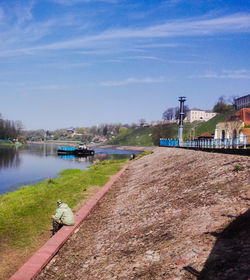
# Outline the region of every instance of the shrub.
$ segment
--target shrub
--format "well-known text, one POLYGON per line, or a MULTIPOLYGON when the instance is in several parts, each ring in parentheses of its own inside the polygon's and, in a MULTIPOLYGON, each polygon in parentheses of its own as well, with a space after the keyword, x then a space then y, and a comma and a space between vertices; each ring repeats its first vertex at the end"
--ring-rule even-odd
POLYGON ((243 171, 244 169, 244 167, 239 165, 235 165, 234 168, 235 173, 236 172, 243 171))
POLYGON ((142 153, 137 157, 135 158, 138 159, 142 157, 153 153, 152 149, 151 151, 147 151, 146 153, 146 151, 142 153))

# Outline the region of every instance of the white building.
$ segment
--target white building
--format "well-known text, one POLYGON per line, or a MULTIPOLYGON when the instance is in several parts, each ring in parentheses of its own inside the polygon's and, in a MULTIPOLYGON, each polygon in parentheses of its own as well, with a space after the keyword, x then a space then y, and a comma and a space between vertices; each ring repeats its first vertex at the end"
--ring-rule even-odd
POLYGON ((185 120, 186 122, 203 121, 207 121, 215 116, 216 116, 217 113, 207 111, 203 110, 196 109, 192 109, 188 111, 185 120))
POLYGON ((235 105, 236 109, 240 109, 245 107, 249 107, 250 105, 250 94, 248 94, 248 95, 240 97, 236 99, 235 100, 235 105))

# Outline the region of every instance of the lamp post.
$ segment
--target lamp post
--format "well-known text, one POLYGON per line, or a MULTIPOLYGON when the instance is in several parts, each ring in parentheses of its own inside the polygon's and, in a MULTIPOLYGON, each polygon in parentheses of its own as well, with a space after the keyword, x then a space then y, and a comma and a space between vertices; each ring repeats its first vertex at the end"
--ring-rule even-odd
POLYGON ((184 102, 186 101, 186 97, 182 96, 180 98, 179 96, 180 108, 179 125, 178 135, 179 145, 180 146, 182 146, 183 140, 183 127, 184 111, 184 102))

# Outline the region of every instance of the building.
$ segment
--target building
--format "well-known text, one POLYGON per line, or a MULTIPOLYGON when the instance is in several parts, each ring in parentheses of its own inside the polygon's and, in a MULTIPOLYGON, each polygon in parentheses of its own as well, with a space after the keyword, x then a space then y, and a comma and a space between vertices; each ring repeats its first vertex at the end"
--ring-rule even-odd
POLYGON ((185 119, 183 120, 187 122, 201 121, 207 121, 215 116, 216 116, 217 113, 212 112, 198 109, 192 109, 188 111, 185 119))
POLYGON ((197 137, 198 140, 210 140, 214 138, 215 137, 211 134, 206 132, 207 133, 204 133, 197 137))
POLYGON ((243 137, 246 136, 247 138, 247 143, 250 144, 250 108, 242 108, 234 114, 229 117, 225 122, 221 122, 216 125, 214 139, 220 139, 224 142, 224 139, 234 139, 239 138, 241 143, 243 141, 243 137))
POLYGON ((248 94, 248 95, 240 97, 236 99, 235 98, 234 104, 236 109, 247 108, 245 107, 250 107, 250 94, 248 94))

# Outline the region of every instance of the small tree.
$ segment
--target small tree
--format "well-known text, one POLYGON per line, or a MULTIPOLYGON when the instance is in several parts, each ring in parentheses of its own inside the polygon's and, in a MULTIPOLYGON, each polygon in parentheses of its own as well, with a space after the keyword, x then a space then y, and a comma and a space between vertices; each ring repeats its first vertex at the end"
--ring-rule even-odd
POLYGON ((121 126, 119 129, 119 133, 124 133, 129 129, 127 127, 121 126))
POLYGON ((164 111, 162 116, 163 120, 171 120, 175 119, 175 114, 176 108, 171 107, 169 108, 164 111))
MULTIPOLYGON (((176 120, 179 120, 180 116, 180 108, 178 107, 176 107, 175 116, 176 120)), ((187 113, 189 110, 189 109, 188 105, 184 105, 184 119, 186 117, 187 113)))
POLYGON ((146 120, 143 118, 142 117, 139 121, 139 125, 142 126, 145 124, 146 124, 146 120))
POLYGON ((77 129, 76 127, 76 132, 79 134, 84 134, 85 132, 85 128, 83 127, 78 127, 77 129))
MULTIPOLYGON (((171 108, 167 108, 163 113, 163 117, 162 115, 163 120, 177 120, 179 119, 180 109, 179 107, 169 107, 171 108)), ((185 105, 184 108, 184 119, 189 109, 188 105, 185 105)))
POLYGON ((108 127, 105 125, 103 128, 103 132, 102 130, 103 136, 107 136, 108 131, 108 127))
POLYGON ((223 96, 220 96, 217 103, 215 104, 213 108, 213 112, 220 113, 225 113, 233 109, 233 105, 231 104, 227 104, 223 96))

